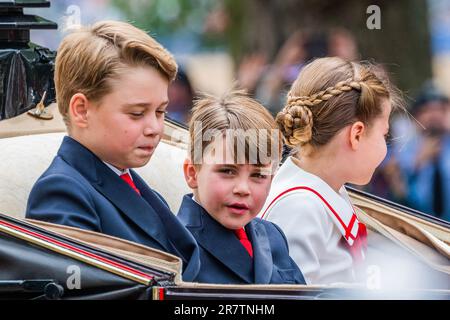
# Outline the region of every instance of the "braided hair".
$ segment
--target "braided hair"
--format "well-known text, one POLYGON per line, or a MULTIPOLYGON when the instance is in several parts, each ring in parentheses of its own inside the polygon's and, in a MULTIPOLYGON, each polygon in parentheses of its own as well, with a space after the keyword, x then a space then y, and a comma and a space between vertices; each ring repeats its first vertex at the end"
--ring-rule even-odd
POLYGON ((391 99, 396 95, 395 88, 372 66, 368 64, 349 62, 337 57, 331 58, 320 58, 307 65, 301 72, 289 91, 284 108, 277 114, 276 121, 285 139, 287 145, 297 150, 309 147, 318 147, 326 144, 344 127, 356 121, 362 121, 367 125, 382 112, 380 102, 384 98, 391 99))

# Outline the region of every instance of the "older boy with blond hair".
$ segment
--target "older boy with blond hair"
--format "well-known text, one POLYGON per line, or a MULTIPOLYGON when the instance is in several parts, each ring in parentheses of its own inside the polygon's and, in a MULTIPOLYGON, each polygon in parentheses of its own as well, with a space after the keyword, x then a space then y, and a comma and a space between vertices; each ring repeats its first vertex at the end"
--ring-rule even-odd
POLYGON ((58 106, 66 124, 68 133, 51 165, 36 182, 29 196, 26 217, 96 231, 136 242, 177 255, 183 260, 183 280, 192 280, 199 270, 198 248, 194 238, 172 213, 162 196, 148 186, 131 168, 141 167, 148 163, 161 138, 168 99, 168 85, 176 76, 177 66, 172 56, 157 42, 143 31, 127 23, 115 21, 103 21, 95 24, 91 27, 78 30, 67 36, 60 45, 56 59, 55 82, 58 106))

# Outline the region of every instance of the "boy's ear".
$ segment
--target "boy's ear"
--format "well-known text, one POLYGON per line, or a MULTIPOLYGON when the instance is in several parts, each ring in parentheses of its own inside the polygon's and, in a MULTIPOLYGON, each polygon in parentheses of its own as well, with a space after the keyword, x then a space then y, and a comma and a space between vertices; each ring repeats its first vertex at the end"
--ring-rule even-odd
POLYGON ((360 142, 366 130, 366 127, 364 123, 360 121, 357 121, 351 125, 349 135, 350 133, 350 145, 352 149, 353 150, 357 150, 359 147, 360 142))
POLYGON ((69 104, 69 109, 70 121, 72 125, 83 128, 87 127, 87 113, 89 106, 89 101, 85 95, 81 93, 76 93, 71 97, 69 104))
POLYGON ((198 187, 197 176, 197 169, 194 165, 189 158, 186 158, 183 164, 183 170, 186 182, 191 189, 195 189, 198 187))

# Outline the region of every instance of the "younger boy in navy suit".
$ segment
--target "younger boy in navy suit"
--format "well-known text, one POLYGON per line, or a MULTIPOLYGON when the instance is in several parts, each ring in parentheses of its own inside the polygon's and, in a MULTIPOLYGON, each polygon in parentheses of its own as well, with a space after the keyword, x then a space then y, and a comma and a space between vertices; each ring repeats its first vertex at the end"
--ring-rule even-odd
POLYGON ((241 92, 234 91, 221 98, 205 97, 197 101, 194 107, 190 127, 190 156, 185 162, 183 167, 186 181, 194 193, 184 197, 178 216, 195 237, 200 248, 201 269, 194 281, 208 283, 233 284, 305 284, 302 273, 289 255, 287 242, 283 233, 275 224, 255 218, 261 209, 269 192, 272 175, 272 169, 276 168, 281 150, 281 141, 275 121, 267 110, 258 103, 241 92))
POLYGON ((55 80, 58 107, 66 124, 68 133, 51 165, 36 182, 29 196, 26 217, 96 231, 140 243, 179 256, 183 263, 183 280, 189 281, 196 277, 199 267, 199 249, 193 237, 172 213, 163 198, 153 190, 130 168, 141 167, 148 163, 162 136, 168 97, 168 85, 176 76, 177 66, 172 56, 157 42, 147 34, 127 23, 115 21, 104 21, 76 31, 65 38, 60 45, 56 59, 55 80))

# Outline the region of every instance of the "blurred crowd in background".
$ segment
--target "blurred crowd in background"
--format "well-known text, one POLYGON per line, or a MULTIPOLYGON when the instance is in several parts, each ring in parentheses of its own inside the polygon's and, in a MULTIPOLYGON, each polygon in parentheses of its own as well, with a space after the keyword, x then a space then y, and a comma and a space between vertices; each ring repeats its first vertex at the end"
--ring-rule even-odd
MULTIPOLYGON (((450 84, 447 69, 450 53, 450 0, 427 0, 399 1, 396 8, 384 10, 398 13, 385 28, 395 28, 395 19, 400 19, 401 9, 404 17, 413 12, 419 15, 411 17, 417 30, 422 30, 425 24, 427 32, 421 33, 405 28, 410 39, 400 39, 395 35, 397 42, 390 42, 391 30, 368 31, 365 24, 349 27, 343 22, 332 25, 322 21, 316 21, 322 28, 295 26, 290 19, 291 25, 281 28, 284 19, 268 21, 252 27, 261 33, 265 32, 263 25, 279 30, 277 35, 258 35, 264 45, 252 45, 250 32, 243 36, 242 28, 246 28, 246 12, 252 8, 232 0, 215 1, 205 0, 190 1, 176 0, 130 1, 113 0, 77 1, 75 6, 72 1, 52 1, 52 10, 35 9, 35 13, 59 23, 58 35, 50 36, 50 31, 32 33, 32 41, 55 50, 63 35, 78 24, 88 24, 98 20, 111 19, 127 20, 139 27, 148 30, 174 54, 181 68, 178 76, 169 89, 169 118, 186 125, 195 96, 202 92, 220 93, 234 85, 244 88, 264 105, 275 115, 284 105, 287 90, 305 64, 317 57, 330 56, 339 56, 349 60, 368 60, 380 62, 388 72, 400 75, 394 78, 404 93, 407 110, 393 115, 387 157, 376 172, 371 183, 362 189, 378 196, 441 218, 450 222, 450 104, 448 96, 450 84), (402 56, 407 41, 413 42, 411 51, 402 56), (425 60, 416 49, 422 46, 425 53, 425 60), (412 56, 412 64, 406 65, 406 57, 412 56)), ((332 15, 337 7, 327 7, 324 1, 303 1, 310 4, 318 12, 309 16, 303 12, 303 23, 313 23, 320 10, 332 15)), ((379 3, 383 15, 384 6, 392 6, 389 1, 349 1, 334 1, 354 8, 356 3, 363 9, 371 2, 379 3)), ((254 5, 253 16, 258 9, 258 3, 267 5, 266 10, 277 10, 276 1, 251 0, 254 5)), ((302 1, 289 0, 282 9, 289 10, 288 4, 302 1)), ((367 14, 363 10, 359 21, 365 21, 367 14)))

